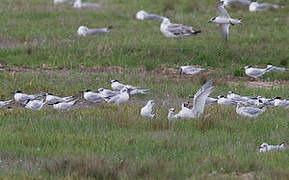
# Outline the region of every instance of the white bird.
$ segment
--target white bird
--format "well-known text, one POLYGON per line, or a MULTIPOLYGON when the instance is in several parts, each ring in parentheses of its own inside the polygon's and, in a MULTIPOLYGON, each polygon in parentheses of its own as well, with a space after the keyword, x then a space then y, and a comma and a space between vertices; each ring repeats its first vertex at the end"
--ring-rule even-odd
POLYGON ((201 71, 205 71, 206 70, 205 68, 201 68, 190 66, 181 66, 180 69, 180 74, 183 74, 181 73, 189 75, 194 75, 200 73, 201 71))
POLYGON ((279 71, 284 72, 289 70, 287 68, 274 66, 272 64, 268 64, 267 67, 268 68, 270 68, 270 71, 279 71))
POLYGON ((168 112, 168 120, 178 119, 177 118, 175 114, 175 108, 170 108, 168 112))
POLYGON ((14 92, 14 100, 19 103, 23 105, 25 105, 26 104, 28 100, 33 100, 37 98, 43 96, 40 94, 30 95, 26 94, 21 91, 18 90, 14 92))
POLYGON ((76 8, 80 9, 81 8, 98 8, 101 6, 97 3, 91 3, 89 2, 83 3, 82 0, 75 0, 73 7, 76 8))
POLYGON ((199 33, 201 33, 201 31, 197 30, 199 31, 192 30, 194 29, 190 26, 185 26, 181 24, 172 24, 168 18, 163 18, 163 20, 161 24, 160 29, 161 33, 166 37, 171 38, 181 38, 190 36, 195 35, 199 33))
POLYGON ((129 93, 130 95, 141 94, 151 94, 147 91, 150 91, 150 89, 144 89, 136 88, 130 85, 126 85, 125 88, 130 89, 129 93))
POLYGON ((108 90, 110 89, 99 88, 98 90, 98 94, 103 98, 105 98, 117 95, 118 94, 120 93, 118 91, 108 90))
POLYGON ((77 99, 67 102, 66 101, 62 102, 57 102, 53 104, 53 108, 57 110, 70 110, 79 100, 80 99, 77 99))
POLYGON ((0 101, 0 108, 4 108, 2 107, 9 105, 14 101, 12 100, 9 100, 5 101, 0 101))
POLYGON ((276 107, 280 107, 289 108, 289 100, 284 99, 283 101, 281 98, 282 97, 274 97, 273 100, 275 108, 276 107))
POLYGON ((124 103, 128 101, 129 99, 129 90, 127 88, 123 88, 118 95, 112 97, 107 100, 107 103, 113 103, 117 105, 123 104, 124 103))
POLYGON ((141 116, 147 118, 151 119, 156 115, 154 114, 152 109, 155 103, 154 104, 154 100, 149 100, 145 106, 141 109, 141 116))
POLYGON ((143 20, 155 20, 162 21, 164 17, 154 14, 150 14, 143 10, 139 10, 141 11, 138 11, 136 15, 136 19, 143 20))
POLYGON ((54 0, 54 4, 68 3, 72 3, 76 1, 74 0, 54 0))
POLYGON ((217 103, 220 105, 228 106, 232 106, 237 105, 237 102, 231 99, 225 98, 225 96, 223 95, 219 95, 218 98, 217 103))
POLYGON ((218 104, 218 99, 210 97, 207 97, 205 102, 205 106, 211 105, 218 104))
POLYGON ((242 24, 241 20, 239 19, 232 19, 224 7, 224 2, 222 1, 218 3, 217 3, 216 7, 220 15, 217 17, 211 18, 207 23, 214 22, 218 24, 220 28, 224 39, 227 41, 229 36, 229 29, 230 25, 238 24, 242 24))
POLYGON ((262 101, 263 103, 264 104, 268 106, 274 106, 274 99, 266 98, 261 96, 257 96, 257 99, 262 101))
POLYGON ((181 110, 175 115, 176 118, 185 119, 189 119, 194 118, 193 115, 192 111, 189 107, 189 102, 185 102, 187 103, 183 103, 182 106, 181 110))
POLYGON ((281 150, 285 149, 285 143, 284 141, 278 145, 269 145, 266 143, 262 143, 260 147, 259 148, 259 152, 263 152, 274 151, 281 150))
POLYGON ((63 97, 56 96, 51 93, 47 93, 44 95, 46 98, 46 103, 49 105, 56 104, 54 103, 61 102, 66 102, 70 101, 75 97, 71 96, 63 97))
POLYGON ((266 108, 262 107, 263 108, 247 107, 243 107, 243 103, 239 102, 238 103, 236 109, 237 114, 238 114, 244 117, 248 117, 253 118, 258 116, 264 112, 265 112, 266 108))
POLYGON ((266 73, 270 71, 272 67, 270 66, 263 69, 261 68, 254 68, 251 66, 246 66, 244 67, 245 71, 245 74, 248 76, 256 79, 262 76, 266 73))
POLYGON ((112 80, 110 81, 111 85, 111 88, 115 91, 120 91, 125 88, 130 89, 129 93, 130 95, 139 94, 148 94, 149 89, 141 89, 141 87, 134 86, 130 85, 126 85, 122 83, 121 83, 117 80, 112 80))
POLYGON ((97 103, 99 103, 103 101, 103 99, 98 93, 92 92, 92 91, 88 89, 89 90, 79 91, 84 93, 83 94, 84 99, 90 102, 97 103))
POLYGON ((85 26, 80 26, 77 31, 77 34, 80 36, 95 35, 109 33, 112 28, 112 26, 107 27, 105 28, 101 28, 89 29, 85 26))
POLYGON ((266 3, 260 3, 260 4, 257 2, 252 2, 249 7, 249 11, 251 12, 258 11, 264 11, 269 9, 270 8, 276 9, 281 7, 278 5, 266 3))
POLYGON ((227 96, 228 99, 235 101, 243 101, 244 102, 250 100, 250 97, 245 96, 241 96, 237 94, 232 91, 228 91, 227 96))
POLYGON ((247 0, 222 0, 220 1, 224 1, 224 5, 226 6, 230 6, 232 4, 239 4, 243 6, 249 6, 251 3, 251 1, 247 0))
POLYGON ((26 104, 25 107, 26 108, 32 110, 41 110, 42 108, 46 103, 45 98, 41 99, 43 100, 33 99, 35 100, 28 99, 26 104))

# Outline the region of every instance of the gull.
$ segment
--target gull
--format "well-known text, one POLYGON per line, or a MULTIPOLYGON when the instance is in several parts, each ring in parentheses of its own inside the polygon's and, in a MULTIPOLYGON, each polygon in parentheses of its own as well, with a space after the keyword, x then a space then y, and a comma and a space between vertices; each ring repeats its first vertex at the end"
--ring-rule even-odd
POLYGON ((116 91, 120 91, 125 88, 130 89, 129 93, 130 95, 139 94, 149 94, 146 92, 150 90, 148 89, 141 89, 141 87, 138 87, 130 85, 126 85, 122 83, 121 83, 117 80, 112 80, 110 81, 112 90, 116 91))
POLYGON ((271 65, 273 64, 269 64, 268 63, 267 68, 270 68, 270 71, 279 71, 284 72, 289 70, 283 67, 279 67, 271 65))
POLYGON ((58 102, 66 102, 70 101, 75 97, 71 96, 63 97, 56 96, 51 93, 46 93, 45 95, 47 104, 50 105, 54 104, 58 102))
POLYGON ((77 34, 80 36, 95 35, 109 33, 112 28, 112 24, 111 26, 105 28, 101 28, 89 29, 85 26, 80 26, 77 31, 77 34))
POLYGON ((237 114, 238 114, 244 117, 248 117, 253 118, 258 116, 264 112, 265 112, 266 108, 264 108, 265 106, 260 108, 250 107, 243 107, 243 103, 239 102, 238 103, 236 109, 237 114))
POLYGON ((136 15, 136 19, 143 20, 155 20, 162 21, 164 17, 154 14, 150 14, 143 10, 139 10, 141 11, 138 11, 136 15))
POLYGON ((154 114, 152 109, 155 103, 154 104, 154 100, 149 100, 145 106, 141 109, 141 116, 147 118, 151 119, 156 115, 154 114))
POLYGON ((251 1, 247 0, 222 0, 224 1, 224 5, 226 6, 230 6, 232 4, 239 4, 245 6, 249 6, 251 3, 251 1))
POLYGON ((259 148, 259 152, 263 152, 274 151, 281 150, 285 149, 285 143, 284 141, 282 142, 278 145, 269 145, 266 143, 262 143, 260 147, 259 148))
POLYGON ((289 100, 284 99, 283 101, 281 98, 282 97, 275 97, 273 98, 274 104, 274 106, 277 107, 282 107, 289 108, 289 100))
POLYGON ((41 100, 36 99, 34 100, 28 99, 26 104, 25 107, 26 108, 32 110, 41 110, 42 108, 46 103, 45 98, 44 98, 41 100))
POLYGON ((12 100, 9 100, 5 101, 0 101, 0 108, 4 108, 2 107, 9 105, 14 101, 12 100))
POLYGON ((75 0, 73 7, 76 8, 80 9, 81 8, 99 8, 100 6, 100 5, 96 3, 92 3, 88 2, 86 3, 82 3, 82 0, 75 0))
POLYGON ((207 69, 203 68, 199 68, 191 66, 181 66, 180 69, 180 74, 183 74, 181 73, 189 75, 194 75, 200 73, 201 71, 205 71, 207 69))
POLYGON ((168 120, 178 119, 177 118, 175 114, 175 108, 170 108, 168 112, 168 120))
POLYGON ((242 23, 240 19, 232 19, 224 7, 224 1, 220 1, 222 2, 217 3, 216 7, 220 15, 217 17, 211 18, 207 23, 214 22, 220 25, 219 26, 221 30, 223 37, 227 42, 229 34, 229 29, 230 25, 238 24, 242 24, 242 23))
POLYGON ((258 11, 264 11, 270 9, 268 8, 272 8, 276 9, 281 7, 278 5, 266 3, 260 3, 260 4, 257 2, 252 2, 249 7, 249 11, 251 12, 258 11))
POLYGON ((19 90, 16 90, 14 93, 14 100, 19 103, 23 105, 25 105, 26 104, 28 100, 33 100, 37 98, 43 96, 40 94, 30 95, 26 94, 19 90))
POLYGON ((57 102, 53 104, 53 108, 57 110, 70 110, 79 100, 80 99, 77 99, 67 102, 66 101, 62 102, 57 102))
POLYGON ((97 103, 101 103, 99 102, 103 101, 103 98, 97 93, 90 91, 92 90, 86 89, 88 90, 81 91, 79 92, 83 92, 83 95, 84 99, 90 102, 97 103))
POLYGON ((201 32, 200 30, 197 31, 193 30, 191 26, 185 26, 181 24, 172 24, 168 18, 163 18, 163 20, 161 24, 160 29, 161 33, 166 37, 171 38, 181 38, 190 36, 195 35, 201 32))
POLYGON ((225 96, 223 95, 219 95, 218 98, 217 103, 220 105, 229 106, 233 106, 237 104, 237 102, 231 99, 225 98, 225 96))
POLYGON ((254 68, 251 66, 246 66, 244 67, 245 71, 245 74, 248 76, 256 79, 260 77, 271 70, 272 67, 270 66, 263 69, 261 68, 254 68))
POLYGON ((72 3, 76 1, 74 0, 54 0, 54 4, 68 3, 72 3))
POLYGON ((129 99, 129 89, 125 88, 123 88, 118 95, 112 97, 107 100, 107 103, 113 103, 117 105, 119 105, 128 101, 129 99))

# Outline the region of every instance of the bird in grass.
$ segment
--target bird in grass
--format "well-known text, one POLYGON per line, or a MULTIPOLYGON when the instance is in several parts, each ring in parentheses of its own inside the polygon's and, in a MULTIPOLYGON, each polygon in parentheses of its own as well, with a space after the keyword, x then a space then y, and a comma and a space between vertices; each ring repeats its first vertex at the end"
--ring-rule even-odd
POLYGON ((154 101, 155 100, 149 100, 145 106, 141 109, 141 115, 142 117, 152 119, 155 115, 152 108, 153 108, 154 104, 155 104, 154 101))
POLYGON ((261 108, 251 107, 244 107, 242 102, 238 102, 237 105, 236 110, 237 114, 242 115, 240 116, 246 117, 253 118, 258 116, 264 112, 265 112, 266 108, 266 106, 260 107, 261 108))
POLYGON ((54 0, 54 4, 68 3, 73 3, 76 1, 74 0, 54 0))
POLYGON ((129 93, 130 95, 139 94, 148 94, 148 91, 151 91, 148 89, 141 89, 141 87, 134 86, 130 85, 126 85, 122 83, 117 80, 112 80, 110 81, 112 90, 116 91, 120 91, 125 88, 128 89, 130 89, 129 93))
POLYGON ((285 143, 284 141, 282 142, 278 145, 269 145, 266 143, 262 143, 260 147, 259 148, 259 152, 265 152, 272 151, 276 151, 285 149, 285 143))
POLYGON ((251 97, 245 96, 241 96, 237 94, 232 91, 228 91, 227 95, 227 99, 229 99, 235 101, 243 101, 244 102, 250 100, 251 97))
POLYGON ((230 25, 241 24, 242 24, 241 19, 232 19, 224 7, 224 2, 222 1, 217 3, 216 7, 220 15, 217 17, 211 18, 208 22, 208 23, 213 22, 217 23, 219 26, 221 30, 223 38, 227 41, 229 36, 229 29, 230 25))
POLYGON ((46 103, 45 98, 44 98, 40 100, 36 99, 33 100, 29 99, 28 98, 26 105, 24 106, 26 109, 35 110, 41 110, 46 103))
POLYGON ((176 118, 185 119, 189 119, 194 118, 193 115, 192 111, 189 107, 189 102, 186 102, 182 104, 182 107, 180 111, 176 114, 175 115, 176 118))
POLYGON ((244 6, 249 6, 251 3, 251 1, 247 0, 222 0, 220 1, 224 1, 224 6, 229 6, 233 4, 238 4, 244 6))
POLYGON ((56 96, 51 93, 47 93, 44 95, 46 98, 46 103, 49 105, 56 104, 54 103, 61 102, 66 102, 70 101, 75 97, 71 96, 63 97, 56 96))
POLYGON ((0 101, 0 108, 2 108, 6 106, 11 104, 13 101, 14 100, 9 100, 5 101, 0 101))
POLYGON ((130 89, 124 88, 120 91, 120 93, 110 98, 107 98, 109 99, 105 101, 108 103, 112 103, 115 104, 119 106, 119 105, 124 103, 128 101, 130 96, 129 97, 129 93, 130 89))
POLYGON ((237 105, 237 102, 231 99, 226 98, 224 95, 219 95, 218 98, 217 102, 219 105, 228 106, 233 106, 237 105))
POLYGON ((175 114, 175 108, 170 108, 168 112, 168 120, 178 119, 177 118, 175 114))
POLYGON ((205 71, 206 70, 205 68, 201 68, 190 66, 181 66, 180 69, 180 74, 194 75, 200 73, 201 71, 205 71))
POLYGON ((67 111, 71 109, 79 100, 80 99, 77 99, 67 102, 66 101, 62 102, 57 102, 53 104, 53 108, 57 110, 67 110, 67 111))
POLYGON ((263 3, 259 3, 256 1, 257 2, 252 2, 249 7, 249 11, 251 12, 258 11, 263 11, 267 10, 271 8, 273 9, 277 9, 281 7, 281 6, 275 4, 263 3))
POLYGON ((287 68, 274 66, 272 64, 268 64, 267 67, 268 68, 270 68, 270 71, 276 71, 285 72, 289 70, 287 68))
POLYGON ((83 3, 82 0, 75 0, 74 4, 73 5, 74 8, 79 8, 77 9, 84 8, 98 8, 101 6, 97 3, 91 3, 89 2, 83 3))
POLYGON ((80 26, 77 31, 77 33, 80 37, 81 36, 96 35, 109 33, 112 28, 112 26, 111 26, 104 28, 98 28, 90 29, 85 26, 80 26))
POLYGON ((111 97, 116 95, 120 93, 118 91, 108 90, 110 89, 99 88, 98 90, 98 94, 103 98, 111 97))
POLYGON ((143 10, 139 10, 141 11, 138 11, 136 15, 136 19, 143 20, 153 20, 162 21, 164 17, 154 14, 147 13, 147 12, 143 10))
POLYGON ((281 98, 282 97, 274 97, 273 100, 275 108, 276 107, 280 107, 289 108, 289 100, 284 99, 283 101, 281 98))
POLYGON ((169 18, 163 18, 163 20, 161 24, 160 29, 161 33, 166 37, 171 38, 181 38, 188 37, 202 32, 199 30, 192 30, 194 29, 190 26, 186 26, 181 24, 175 24, 171 23, 169 18))
POLYGON ((245 74, 248 76, 256 79, 262 76, 266 73, 270 71, 271 71, 272 66, 270 65, 269 65, 265 68, 254 68, 250 65, 251 66, 246 66, 244 67, 245 71, 245 74))
POLYGON ((28 99, 29 100, 33 100, 37 98, 42 96, 42 94, 38 94, 32 95, 25 94, 25 93, 19 90, 14 91, 16 92, 12 92, 14 95, 14 100, 19 103, 23 105, 27 104, 28 99))
POLYGON ((101 97, 99 94, 92 91, 88 89, 87 90, 79 91, 84 93, 83 94, 84 99, 90 102, 95 103, 99 103, 103 101, 102 95, 101 97))

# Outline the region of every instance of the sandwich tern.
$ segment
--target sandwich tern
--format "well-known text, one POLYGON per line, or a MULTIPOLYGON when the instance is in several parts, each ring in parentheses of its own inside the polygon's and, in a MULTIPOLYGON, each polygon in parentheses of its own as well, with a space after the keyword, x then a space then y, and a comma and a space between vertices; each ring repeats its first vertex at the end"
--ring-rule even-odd
POLYGON ((260 3, 260 4, 257 2, 252 2, 249 7, 249 11, 251 12, 258 11, 264 11, 269 9, 270 8, 276 9, 281 7, 280 6, 275 4, 264 3, 260 3))
POLYGON ((143 20, 155 20, 162 21, 164 17, 154 14, 150 14, 143 10, 139 10, 141 11, 138 11, 136 15, 136 19, 143 20))
POLYGON ((124 103, 128 101, 129 99, 129 92, 130 90, 126 88, 123 88, 120 92, 120 93, 115 96, 112 97, 107 100, 107 103, 113 103, 117 105, 119 105, 124 103))
POLYGON ((97 103, 99 103, 103 101, 103 99, 98 93, 92 92, 92 91, 88 89, 89 90, 79 91, 84 93, 83 94, 84 99, 90 102, 97 103))
POLYGON ((98 90, 99 95, 103 97, 104 98, 105 98, 117 95, 119 92, 117 91, 113 91, 108 89, 100 88, 98 90))
POLYGON ((26 108, 32 110, 41 110, 42 108, 46 103, 45 98, 44 98, 40 100, 36 99, 32 100, 33 99, 28 99, 26 104, 25 107, 26 108))
POLYGON ((254 68, 251 66, 246 66, 244 68, 245 70, 245 74, 248 76, 256 79, 260 77, 271 70, 272 66, 267 67, 263 69, 261 68, 254 68))
POLYGON ((54 4, 68 3, 73 3, 76 1, 74 0, 54 0, 54 4))
POLYGON ((141 89, 141 87, 138 87, 130 85, 126 85, 122 83, 121 83, 117 80, 112 80, 110 81, 111 85, 111 88, 115 91, 120 91, 124 88, 130 89, 129 93, 130 95, 139 94, 148 94, 148 91, 151 91, 148 89, 141 89))
POLYGON ((185 26, 181 24, 172 24, 168 18, 163 18, 163 20, 161 24, 160 29, 161 33, 166 37, 171 38, 181 38, 190 36, 195 35, 201 32, 200 30, 196 31, 190 26, 185 26))
POLYGON ((83 3, 82 0, 75 0, 74 4, 73 5, 74 8, 79 8, 77 9, 84 8, 98 8, 101 6, 99 4, 95 3, 91 3, 89 2, 83 3))
POLYGON ((175 115, 176 118, 185 119, 189 119, 194 118, 193 115, 192 111, 189 107, 189 102, 185 102, 187 103, 183 103, 182 106, 181 110, 175 115))
POLYGON ((216 7, 220 15, 217 17, 211 18, 207 23, 214 22, 218 24, 220 28, 224 39, 227 41, 229 36, 229 29, 230 25, 238 24, 242 24, 241 19, 232 19, 224 7, 224 1, 222 1, 217 3, 216 7))
POLYGON ((26 104, 28 100, 33 100, 37 98, 42 96, 42 94, 29 95, 22 92, 23 91, 18 90, 12 93, 14 93, 14 100, 19 103, 23 105, 25 105, 26 104))
MULTIPOLYGON (((210 97, 207 97, 205 102, 205 106, 211 105, 218 104, 218 99, 210 97)), ((190 95, 189 98, 192 99, 195 97, 192 95, 190 95)))
POLYGON ((154 114, 152 109, 155 103, 154 104, 154 100, 149 100, 145 106, 141 109, 141 116, 147 118, 151 119, 156 115, 154 114))
POLYGON ((183 74, 181 73, 189 75, 194 75, 200 73, 201 71, 205 71, 207 69, 203 68, 199 68, 191 66, 181 66, 180 69, 180 74, 183 74))
POLYGON ((251 3, 251 1, 247 0, 222 0, 224 1, 224 5, 226 6, 230 6, 232 4, 239 4, 243 6, 249 6, 251 3))
POLYGON ((107 27, 105 28, 101 28, 89 29, 85 26, 80 26, 77 31, 77 34, 80 36, 95 35, 109 33, 112 28, 112 26, 107 27))
POLYGON ((268 63, 267 68, 270 68, 270 71, 279 71, 284 72, 289 70, 283 67, 279 67, 271 65, 273 64, 269 64, 268 63))
POLYGON ((269 145, 266 143, 262 143, 260 147, 259 148, 259 152, 263 152, 274 151, 281 150, 285 149, 285 143, 284 141, 282 142, 278 145, 269 145))
POLYGON ((231 99, 225 98, 225 96, 223 95, 219 95, 218 98, 217 103, 220 105, 229 106, 233 106, 237 105, 237 102, 231 99))
POLYGON ((80 99, 76 99, 68 102, 67 101, 59 102, 59 101, 53 104, 53 108, 57 110, 67 110, 67 111, 71 109, 79 100, 80 99))
POLYGON ((168 120, 178 119, 177 118, 175 114, 175 108, 170 108, 168 112, 168 120))
POLYGON ((237 94, 232 91, 228 91, 227 96, 227 98, 232 100, 235 101, 247 101, 251 98, 246 96, 241 96, 237 94))
POLYGON ((243 104, 244 103, 238 102, 236 109, 237 114, 238 114, 244 117, 248 117, 253 118, 258 116, 264 112, 265 112, 266 109, 265 106, 260 108, 250 107, 244 107, 243 104))
POLYGON ((289 108, 289 100, 284 99, 283 101, 281 98, 282 97, 274 97, 273 100, 275 108, 276 107, 280 107, 289 108))
POLYGON ((51 93, 47 93, 44 95, 46 98, 46 103, 49 105, 56 104, 54 103, 61 102, 66 102, 70 101, 75 97, 71 96, 63 97, 56 96, 51 93))
POLYGON ((9 100, 5 101, 0 101, 0 108, 4 108, 2 107, 9 105, 14 101, 12 100, 9 100))

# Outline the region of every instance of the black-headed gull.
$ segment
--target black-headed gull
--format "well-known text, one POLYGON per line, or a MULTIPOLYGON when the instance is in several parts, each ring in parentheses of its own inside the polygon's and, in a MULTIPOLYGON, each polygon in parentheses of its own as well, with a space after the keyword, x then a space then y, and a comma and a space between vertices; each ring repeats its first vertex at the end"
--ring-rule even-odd
POLYGON ((26 104, 28 100, 33 100, 37 98, 42 96, 42 94, 29 95, 22 92, 23 91, 18 90, 14 92, 14 100, 19 103, 23 105, 25 105, 26 104))
POLYGON ((162 21, 164 17, 154 14, 147 13, 146 11, 142 10, 141 10, 137 12, 136 15, 136 19, 143 20, 155 20, 162 21))
POLYGON ((109 33, 112 28, 112 26, 111 26, 104 28, 98 28, 90 29, 85 26, 80 26, 77 31, 77 34, 80 36, 82 36, 95 35, 109 33))
POLYGON ((214 22, 218 24, 220 28, 224 39, 227 41, 229 36, 229 29, 230 25, 238 24, 242 24, 241 20, 239 19, 232 19, 224 7, 224 2, 222 1, 218 3, 217 3, 216 7, 220 15, 217 17, 212 18, 207 22, 214 22))
POLYGON ((156 115, 154 114, 152 109, 155 103, 154 104, 154 100, 149 100, 145 106, 141 109, 141 115, 142 117, 151 119, 156 115))
POLYGON ((262 143, 260 147, 259 148, 259 152, 265 152, 272 151, 276 151, 285 149, 285 143, 284 141, 282 142, 278 145, 269 145, 266 143, 262 143))
POLYGON ((199 30, 195 31, 191 26, 185 26, 181 24, 172 24, 168 18, 163 18, 163 20, 161 24, 160 29, 161 33, 166 37, 173 38, 181 38, 188 37, 202 32, 199 30))
POLYGON ((180 69, 180 74, 194 75, 200 73, 201 71, 205 71, 206 70, 205 68, 201 68, 190 66, 181 66, 180 69))

